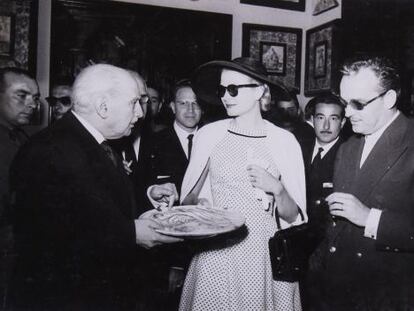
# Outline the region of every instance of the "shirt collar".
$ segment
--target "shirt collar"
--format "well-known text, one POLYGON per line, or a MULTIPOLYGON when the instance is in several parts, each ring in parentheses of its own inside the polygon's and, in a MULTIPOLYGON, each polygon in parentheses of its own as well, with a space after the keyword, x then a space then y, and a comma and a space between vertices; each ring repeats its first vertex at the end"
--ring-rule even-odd
POLYGON ((192 132, 188 132, 183 129, 178 125, 177 121, 174 121, 173 127, 179 137, 183 137, 187 138, 189 134, 195 134, 196 130, 197 132, 198 127, 195 128, 192 132))
POLYGON ((375 132, 371 134, 365 136, 366 141, 371 141, 375 142, 380 138, 383 133, 389 126, 400 114, 401 113, 397 110, 396 112, 390 120, 384 125, 375 132))
POLYGON ((315 144, 313 152, 313 158, 317 153, 319 148, 323 148, 323 150, 321 153, 321 158, 323 158, 328 151, 332 148, 339 139, 339 135, 335 140, 325 145, 321 145, 318 141, 319 140, 315 139, 315 144))
POLYGON ((103 141, 105 141, 105 137, 94 127, 86 120, 82 117, 72 110, 71 111, 71 112, 85 128, 94 138, 100 145, 103 141))

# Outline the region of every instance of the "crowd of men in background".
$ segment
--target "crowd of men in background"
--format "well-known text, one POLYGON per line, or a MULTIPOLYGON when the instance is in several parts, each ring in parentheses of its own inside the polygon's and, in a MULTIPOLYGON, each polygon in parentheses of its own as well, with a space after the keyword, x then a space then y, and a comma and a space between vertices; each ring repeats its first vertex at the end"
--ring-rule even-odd
MULTIPOLYGON (((50 310, 63 305, 69 310, 169 310, 177 308, 182 284, 192 251, 178 239, 157 234, 154 223, 137 218, 150 207, 147 190, 152 184, 152 198, 157 199, 174 192, 178 194, 191 153, 192 139, 203 122, 203 108, 189 80, 178 81, 168 105, 160 91, 148 86, 139 74, 108 65, 94 65, 81 72, 74 82, 56 82, 47 100, 52 109, 51 125, 30 139, 21 127, 28 124, 40 101, 39 87, 35 79, 26 71, 15 68, 0 68, 0 170, 1 272, 0 289, 2 308, 9 304, 17 309, 50 310), (170 118, 160 117, 160 112, 170 111, 170 118), (159 248, 153 247, 160 244, 171 244, 159 248)), ((339 96, 328 92, 311 99, 306 106, 308 121, 303 118, 296 95, 273 99, 262 111, 266 119, 293 133, 301 145, 307 180, 307 208, 315 251, 311 259, 309 272, 301 287, 304 310, 378 310, 414 307, 412 251, 414 247, 413 204, 414 148, 413 123, 395 108, 401 89, 398 72, 388 60, 380 58, 368 58, 344 65, 339 96)))

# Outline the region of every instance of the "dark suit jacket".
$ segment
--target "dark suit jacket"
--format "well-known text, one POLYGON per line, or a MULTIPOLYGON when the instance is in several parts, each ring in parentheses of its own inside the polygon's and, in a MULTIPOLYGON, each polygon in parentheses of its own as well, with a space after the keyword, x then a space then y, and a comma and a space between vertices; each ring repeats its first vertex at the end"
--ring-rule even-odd
MULTIPOLYGON (((185 154, 178 137, 172 125, 170 127, 154 134, 151 154, 152 180, 152 184, 160 184, 168 182, 172 182, 176 185, 178 193, 180 194, 182 181, 188 164, 188 160, 185 154), (162 176, 169 176, 166 178, 159 178, 162 176)), ((165 289, 168 285, 168 276, 170 267, 177 266, 186 270, 190 262, 193 252, 191 244, 187 243, 176 245, 165 245, 161 248, 157 248, 150 251, 152 258, 152 262, 154 266, 154 271, 157 271, 157 275, 154 275, 153 280, 154 285, 159 289, 165 289)))
POLYGON ((172 125, 170 127, 155 134, 153 140, 153 148, 151 153, 153 174, 153 183, 162 184, 160 183, 171 182, 175 184, 179 193, 180 193, 182 181, 188 164, 188 160, 178 138, 178 137, 172 125), (159 178, 162 176, 170 176, 167 178, 159 178))
POLYGON ((136 215, 134 197, 129 180, 122 170, 115 167, 102 148, 70 112, 48 128, 33 137, 18 153, 12 165, 11 174, 11 188, 15 199, 14 210, 14 226, 18 258, 16 269, 11 288, 11 296, 13 303, 24 310, 30 306, 31 310, 57 310, 64 306, 70 310, 109 310, 128 309, 132 303, 133 275, 136 247, 135 229, 133 220, 136 215))
POLYGON ((151 148, 150 144, 153 140, 148 132, 143 132, 141 135, 138 162, 137 160, 133 146, 132 136, 124 137, 120 139, 111 141, 111 144, 121 158, 122 156, 122 152, 125 151, 127 161, 132 161, 130 168, 131 168, 132 172, 129 176, 134 186, 134 190, 136 195, 137 205, 139 209, 137 214, 140 214, 152 208, 152 206, 147 198, 146 191, 152 181, 151 160, 151 148))
POLYGON ((353 194, 366 206, 383 210, 376 240, 364 237, 364 228, 359 227, 343 219, 338 219, 328 227, 327 237, 321 244, 311 259, 312 274, 322 278, 316 278, 310 283, 314 286, 321 285, 319 304, 315 310, 414 310, 414 196, 414 123, 401 114, 386 130, 375 145, 361 169, 359 165, 364 141, 361 137, 351 137, 338 151, 334 174, 334 190, 353 194))
POLYGON ((315 143, 302 145, 302 149, 305 167, 306 177, 307 201, 307 212, 310 224, 314 230, 316 240, 315 243, 318 243, 323 237, 327 224, 330 220, 329 208, 324 202, 324 198, 330 194, 333 189, 327 186, 329 184, 333 184, 333 178, 334 164, 337 152, 342 142, 341 137, 324 156, 321 160, 318 165, 312 165, 312 156, 315 143))

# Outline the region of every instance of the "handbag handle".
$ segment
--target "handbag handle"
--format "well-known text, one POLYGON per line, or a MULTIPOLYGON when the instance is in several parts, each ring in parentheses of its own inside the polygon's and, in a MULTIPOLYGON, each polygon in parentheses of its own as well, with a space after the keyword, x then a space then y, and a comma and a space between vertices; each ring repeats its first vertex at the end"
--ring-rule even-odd
MULTIPOLYGON (((278 208, 276 205, 275 210, 275 215, 277 227, 278 230, 281 230, 282 229, 280 223, 280 218, 278 210, 278 208)), ((306 220, 304 218, 304 216, 302 210, 297 206, 299 214, 300 214, 302 221, 306 220)))

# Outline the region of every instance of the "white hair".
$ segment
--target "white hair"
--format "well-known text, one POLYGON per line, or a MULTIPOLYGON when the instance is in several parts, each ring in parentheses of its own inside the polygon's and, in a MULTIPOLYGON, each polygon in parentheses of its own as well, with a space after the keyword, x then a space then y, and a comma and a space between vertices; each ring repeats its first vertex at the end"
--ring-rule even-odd
POLYGON ((73 109, 76 113, 83 114, 90 114, 94 109, 93 105, 94 101, 93 99, 97 96, 104 96, 106 95, 113 96, 122 90, 122 85, 125 81, 125 75, 131 77, 129 72, 121 68, 107 64, 96 64, 85 68, 79 73, 73 85, 72 100, 74 104, 73 109))

